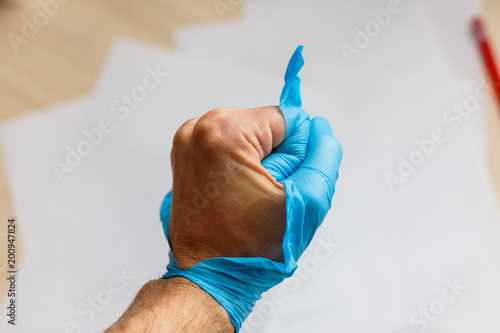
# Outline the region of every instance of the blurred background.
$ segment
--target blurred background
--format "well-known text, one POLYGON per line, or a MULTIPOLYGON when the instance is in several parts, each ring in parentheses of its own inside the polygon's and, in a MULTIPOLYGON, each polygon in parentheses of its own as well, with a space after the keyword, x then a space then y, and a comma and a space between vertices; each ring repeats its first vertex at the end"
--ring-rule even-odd
POLYGON ((307 330, 342 332, 499 332, 500 328, 500 107, 471 28, 472 18, 481 17, 495 56, 500 52, 500 1, 496 0, 348 0, 142 0, 86 0, 0 1, 0 254, 2 309, 1 332, 101 332, 119 317, 145 281, 162 276, 168 260, 168 249, 159 219, 159 207, 171 184, 169 153, 174 132, 184 121, 220 106, 253 107, 278 104, 286 64, 297 45, 304 45, 305 66, 301 73, 304 108, 313 116, 327 117, 344 149, 344 158, 331 211, 302 259, 297 275, 265 294, 241 332, 303 332, 307 330), (8 219, 16 218, 15 267, 8 267, 8 219), (8 270, 16 270, 16 296, 9 296, 8 270), (16 326, 10 325, 7 306, 16 298, 16 326))

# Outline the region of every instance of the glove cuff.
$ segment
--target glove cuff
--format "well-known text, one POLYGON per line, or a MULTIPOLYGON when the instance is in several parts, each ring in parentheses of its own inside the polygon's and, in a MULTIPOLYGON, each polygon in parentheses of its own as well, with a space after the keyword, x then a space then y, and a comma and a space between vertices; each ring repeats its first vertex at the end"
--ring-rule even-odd
POLYGON ((203 289, 208 293, 224 307, 227 312, 237 333, 241 328, 242 324, 252 311, 255 305, 256 301, 260 299, 262 294, 274 286, 280 283, 286 278, 292 275, 294 270, 288 272, 285 264, 272 261, 265 258, 223 258, 223 257, 208 259, 201 262, 184 270, 181 270, 171 252, 170 255, 170 262, 167 268, 167 273, 162 276, 163 279, 175 277, 183 277, 188 279, 203 289))

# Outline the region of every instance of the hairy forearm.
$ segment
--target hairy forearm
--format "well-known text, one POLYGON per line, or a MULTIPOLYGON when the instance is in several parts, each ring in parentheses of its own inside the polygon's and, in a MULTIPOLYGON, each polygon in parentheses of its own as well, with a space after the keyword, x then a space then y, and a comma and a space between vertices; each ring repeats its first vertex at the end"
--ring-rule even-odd
POLYGON ((189 280, 182 278, 170 278, 170 279, 150 281, 142 288, 129 308, 119 320, 104 333, 154 332, 168 333, 173 332, 181 332, 234 333, 234 328, 227 313, 221 305, 207 293, 189 280))

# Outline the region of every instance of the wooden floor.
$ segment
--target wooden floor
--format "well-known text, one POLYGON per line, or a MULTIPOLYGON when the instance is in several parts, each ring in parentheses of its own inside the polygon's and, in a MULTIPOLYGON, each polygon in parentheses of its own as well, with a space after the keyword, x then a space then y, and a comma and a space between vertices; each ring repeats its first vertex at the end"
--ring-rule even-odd
MULTIPOLYGON (((56 103, 89 93, 92 87, 112 40, 118 36, 124 36, 171 48, 173 44, 172 32, 179 26, 201 22, 221 21, 213 6, 213 1, 199 0, 64 0, 68 3, 52 9, 54 14, 45 25, 24 39, 18 38, 14 44, 4 37, 11 33, 22 37, 22 17, 33 18, 40 9, 38 1, 0 0, 0 73, 0 121, 12 117, 56 103)), ((488 114, 487 137, 491 169, 500 199, 500 119, 497 107, 492 101, 487 109, 488 114)), ((2 162, 0 158, 0 274, 6 271, 6 250, 5 235, 7 219, 15 216, 9 200, 2 162)), ((500 0, 484 0, 484 10, 490 34, 500 51, 500 0)), ((239 18, 241 8, 235 8, 234 11, 225 13, 224 19, 233 20, 239 18)), ((3 297, 6 284, 4 279, 0 279, 0 292, 3 297)))

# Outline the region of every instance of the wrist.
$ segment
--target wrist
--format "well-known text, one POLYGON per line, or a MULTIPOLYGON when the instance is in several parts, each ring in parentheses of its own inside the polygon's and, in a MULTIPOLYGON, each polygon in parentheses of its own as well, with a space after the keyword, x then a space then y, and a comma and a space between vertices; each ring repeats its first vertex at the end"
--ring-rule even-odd
POLYGON ((147 283, 139 292, 135 300, 125 314, 105 333, 156 332, 188 332, 234 332, 234 328, 226 311, 215 299, 202 289, 187 279, 177 277, 168 279, 154 280, 147 283))

